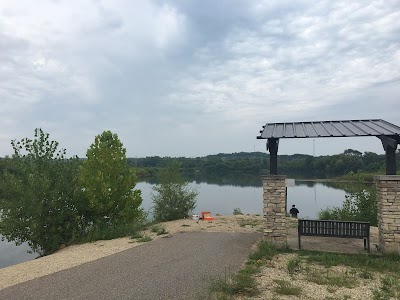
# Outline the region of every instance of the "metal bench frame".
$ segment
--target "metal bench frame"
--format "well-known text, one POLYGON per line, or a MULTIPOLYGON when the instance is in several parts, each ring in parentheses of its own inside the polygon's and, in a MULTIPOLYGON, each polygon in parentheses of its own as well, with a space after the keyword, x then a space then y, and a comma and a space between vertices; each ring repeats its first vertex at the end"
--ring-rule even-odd
POLYGON ((299 219, 298 222, 298 245, 301 250, 301 236, 318 236, 327 237, 350 238, 356 238, 364 240, 364 249, 370 254, 370 223, 366 222, 345 221, 325 220, 307 220, 299 219))

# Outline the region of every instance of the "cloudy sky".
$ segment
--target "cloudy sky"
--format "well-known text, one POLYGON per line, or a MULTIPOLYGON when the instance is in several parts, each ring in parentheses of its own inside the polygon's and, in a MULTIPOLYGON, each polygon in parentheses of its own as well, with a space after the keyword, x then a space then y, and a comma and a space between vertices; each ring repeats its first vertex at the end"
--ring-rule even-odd
MULTIPOLYGON (((83 157, 95 136, 105 130, 116 132, 127 149, 127 156, 197 156, 244 151, 265 151, 265 141, 256 139, 263 124, 273 122, 281 122, 380 118, 400 126, 400 4, 399 0, 375 1, 305 1, 192 0, 178 1, 82 0, 78 1, 62 0, 44 1, 0 0, 0 156, 12 154, 10 140, 33 136, 34 129, 40 127, 67 149, 67 154, 83 157)), ((339 153, 348 148, 384 153, 378 138, 315 139, 315 155, 339 153)), ((279 154, 313 153, 313 139, 280 141, 279 154)))

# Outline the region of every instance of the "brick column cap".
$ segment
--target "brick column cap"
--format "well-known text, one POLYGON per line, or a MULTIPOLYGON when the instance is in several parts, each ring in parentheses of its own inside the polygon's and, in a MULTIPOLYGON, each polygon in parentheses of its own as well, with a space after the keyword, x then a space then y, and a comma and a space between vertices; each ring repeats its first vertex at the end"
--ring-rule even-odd
POLYGON ((374 180, 377 181, 400 181, 400 175, 376 175, 375 177, 374 175, 374 180))
MULTIPOLYGON (((262 178, 276 179, 280 180, 279 179, 283 180, 281 179, 286 179, 287 176, 285 175, 262 175, 262 178)), ((400 176, 399 177, 400 179, 400 176)))

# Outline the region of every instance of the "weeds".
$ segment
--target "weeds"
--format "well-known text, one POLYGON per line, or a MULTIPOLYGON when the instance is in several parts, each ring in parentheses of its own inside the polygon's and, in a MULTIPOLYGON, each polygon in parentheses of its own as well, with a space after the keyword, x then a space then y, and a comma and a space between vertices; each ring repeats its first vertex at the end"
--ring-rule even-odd
POLYGON ((148 242, 152 240, 152 238, 150 236, 144 235, 142 237, 138 239, 138 242, 148 242))
POLYGON ((308 274, 307 279, 310 282, 312 282, 319 285, 326 285, 340 287, 353 288, 357 285, 357 281, 354 275, 349 274, 349 272, 344 272, 340 275, 331 275, 329 271, 328 271, 324 274, 320 272, 315 272, 315 271, 308 274))
POLYGON ((158 235, 168 234, 168 232, 163 225, 157 224, 156 224, 152 226, 151 225, 150 230, 158 235))
POLYGON ((243 215, 243 213, 242 213, 240 208, 234 208, 233 213, 233 215, 243 215))
POLYGON ((240 227, 251 226, 253 228, 257 226, 262 224, 263 223, 256 219, 240 219, 237 221, 240 227))
POLYGON ((275 292, 281 295, 290 295, 299 296, 301 293, 301 288, 293 285, 291 282, 284 280, 274 280, 274 282, 276 285, 276 287, 274 289, 275 292))
POLYGON ((290 275, 294 274, 296 272, 300 271, 301 265, 301 258, 297 256, 290 259, 287 264, 287 269, 290 275))

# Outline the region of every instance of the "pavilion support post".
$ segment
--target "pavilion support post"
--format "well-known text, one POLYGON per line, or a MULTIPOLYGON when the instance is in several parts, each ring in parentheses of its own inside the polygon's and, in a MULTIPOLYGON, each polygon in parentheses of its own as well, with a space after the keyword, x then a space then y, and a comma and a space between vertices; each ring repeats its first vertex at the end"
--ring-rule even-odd
POLYGON ((388 146, 386 150, 385 149, 386 165, 386 175, 396 175, 397 170, 396 159, 396 149, 392 147, 388 146))
POLYGON ((377 137, 381 140, 383 147, 385 151, 386 167, 386 175, 396 175, 397 170, 396 157, 396 152, 397 146, 399 142, 399 138, 397 137, 381 136, 377 137))
POLYGON ((286 216, 285 202, 286 198, 286 176, 268 175, 270 176, 263 176, 263 199, 264 205, 263 210, 263 214, 265 222, 264 233, 264 238, 273 243, 282 246, 286 245, 287 241, 286 216))
POLYGON ((376 183, 377 189, 378 220, 379 242, 379 250, 384 253, 393 253, 400 254, 400 176, 392 175, 380 175, 374 177, 376 183))
POLYGON ((279 139, 273 138, 269 138, 267 141, 267 150, 269 150, 270 154, 270 175, 278 175, 277 164, 277 155, 278 151, 279 139))

